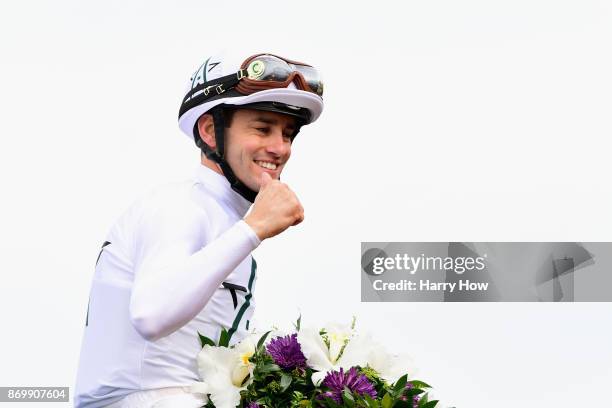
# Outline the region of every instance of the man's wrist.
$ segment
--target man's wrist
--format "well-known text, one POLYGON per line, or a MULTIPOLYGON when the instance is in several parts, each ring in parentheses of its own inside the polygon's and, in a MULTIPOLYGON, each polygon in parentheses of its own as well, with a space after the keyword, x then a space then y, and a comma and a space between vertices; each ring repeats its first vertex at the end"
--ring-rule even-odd
POLYGON ((265 235, 265 230, 261 224, 255 221, 248 215, 247 215, 243 220, 252 230, 260 241, 260 242, 267 238, 266 233, 265 235))

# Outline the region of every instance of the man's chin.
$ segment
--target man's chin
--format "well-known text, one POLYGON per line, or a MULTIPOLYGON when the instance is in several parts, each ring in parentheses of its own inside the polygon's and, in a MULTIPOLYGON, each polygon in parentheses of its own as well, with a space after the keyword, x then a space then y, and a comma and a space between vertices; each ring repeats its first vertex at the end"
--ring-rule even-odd
POLYGON ((250 179, 248 183, 244 183, 247 187, 253 191, 258 192, 259 192, 260 188, 261 188, 260 183, 261 183, 259 180, 255 181, 250 179))
POLYGON ((274 171, 268 171, 262 170, 251 175, 253 176, 245 180, 248 182, 242 181, 248 188, 256 192, 259 192, 261 184, 262 173, 268 173, 273 180, 278 180, 280 177, 280 172, 274 171))
POLYGON ((260 181, 263 173, 268 173, 273 180, 278 180, 280 177, 280 172, 275 170, 276 171, 270 171, 262 170, 257 174, 256 178, 259 182, 260 181))

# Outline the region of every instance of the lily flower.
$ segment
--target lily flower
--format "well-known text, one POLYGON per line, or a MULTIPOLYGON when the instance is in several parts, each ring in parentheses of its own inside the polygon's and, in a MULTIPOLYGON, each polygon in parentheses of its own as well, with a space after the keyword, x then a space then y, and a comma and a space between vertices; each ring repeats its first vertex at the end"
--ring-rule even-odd
POLYGON ((240 392, 246 389, 252 380, 252 376, 255 365, 248 360, 255 354, 255 344, 251 338, 247 337, 232 348, 205 345, 197 357, 198 369, 202 382, 198 382, 192 385, 191 391, 210 395, 210 399, 217 408, 235 408, 240 402, 240 392))
POLYGON ((365 365, 365 359, 368 348, 363 342, 360 336, 355 335, 350 326, 336 325, 330 325, 325 328, 325 334, 321 335, 317 329, 310 327, 301 329, 298 333, 298 341, 301 345, 302 351, 307 360, 307 365, 317 371, 312 376, 313 383, 318 386, 330 371, 337 371, 341 368, 347 370, 356 365, 365 365))
POLYGON ((402 375, 407 374, 412 377, 416 371, 411 358, 405 354, 393 354, 387 351, 382 344, 375 341, 370 334, 357 335, 345 327, 339 326, 330 326, 325 329, 326 334, 325 338, 320 335, 318 330, 311 328, 302 329, 298 334, 298 341, 307 360, 307 365, 317 371, 312 376, 313 383, 318 386, 330 371, 338 371, 341 367, 346 371, 355 366, 364 367, 368 366, 376 371, 382 379, 390 383, 396 382, 402 375))

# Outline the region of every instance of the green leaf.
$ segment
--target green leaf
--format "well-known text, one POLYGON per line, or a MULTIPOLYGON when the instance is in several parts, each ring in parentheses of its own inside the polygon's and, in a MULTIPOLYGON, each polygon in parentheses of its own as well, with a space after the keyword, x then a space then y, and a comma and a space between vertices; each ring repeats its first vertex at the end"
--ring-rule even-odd
POLYGON ((343 403, 343 407, 344 406, 351 408, 355 406, 355 401, 353 396, 349 389, 345 386, 345 387, 342 394, 343 403))
POLYGON ((414 396, 422 394, 425 392, 424 390, 416 388, 411 388, 413 389, 406 389, 405 394, 407 396, 413 397, 414 396))
POLYGON ((294 323, 295 330, 299 332, 301 327, 301 313, 297 320, 295 324, 294 323))
POLYGON ((276 364, 266 364, 260 367, 257 367, 259 372, 265 373, 269 372, 280 371, 281 370, 279 366, 276 364))
POLYGON ((390 394, 388 393, 386 393, 383 398, 381 403, 381 407, 384 408, 391 408, 393 404, 393 400, 390 394))
POLYGON ((288 388, 292 381, 292 376, 285 373, 283 373, 281 377, 280 386, 281 384, 281 392, 283 392, 288 388))
POLYGON ((369 394, 365 394, 364 397, 368 408, 379 408, 379 402, 376 400, 372 399, 372 398, 369 394))
POLYGON ((343 393, 342 392, 343 400, 345 399, 353 403, 354 405, 355 400, 353 395, 349 388, 346 386, 344 386, 343 393))
POLYGON ((432 388, 431 386, 426 383, 422 381, 417 380, 413 380, 409 382, 416 388, 422 388, 420 389, 427 388, 432 388))
POLYGON ((272 331, 269 331, 262 335, 257 344, 257 349, 259 350, 263 345, 267 337, 271 332, 272 331))
POLYGON ((419 401, 418 406, 420 408, 421 408, 425 407, 428 403, 428 394, 426 393, 424 394, 423 394, 419 401))
POLYGON ((324 399, 319 401, 323 401, 327 407, 334 408, 339 408, 342 406, 338 404, 334 401, 334 400, 328 397, 324 397, 324 399))
POLYGON ((220 347, 228 347, 230 338, 228 331, 224 328, 223 328, 220 335, 219 344, 220 347))
POLYGON ((200 342, 202 349, 205 345, 209 345, 214 347, 216 346, 215 342, 211 339, 203 335, 198 331, 198 334, 200 342))
POLYGON ((433 400, 428 402, 423 405, 423 408, 435 408, 439 401, 437 400, 433 400))
POLYGON ((399 378, 395 384, 393 389, 394 393, 396 396, 401 394, 404 390, 407 382, 407 374, 399 378))

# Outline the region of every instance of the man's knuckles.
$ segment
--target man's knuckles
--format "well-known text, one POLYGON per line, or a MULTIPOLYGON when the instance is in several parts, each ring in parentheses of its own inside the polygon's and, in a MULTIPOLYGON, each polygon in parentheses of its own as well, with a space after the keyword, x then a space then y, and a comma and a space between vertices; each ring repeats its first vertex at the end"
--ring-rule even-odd
POLYGON ((298 209, 297 207, 294 213, 294 219, 297 220, 303 220, 304 218, 304 214, 303 207, 302 209, 301 206, 298 209))

